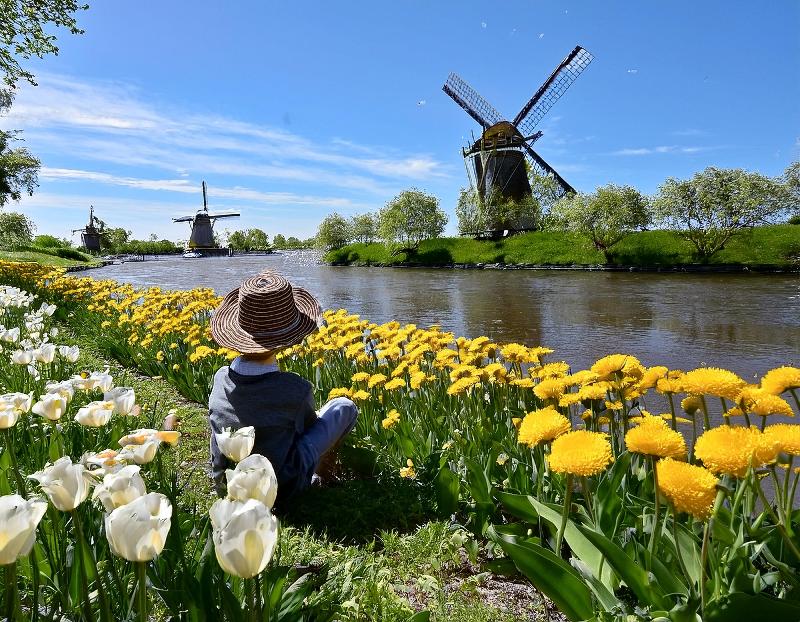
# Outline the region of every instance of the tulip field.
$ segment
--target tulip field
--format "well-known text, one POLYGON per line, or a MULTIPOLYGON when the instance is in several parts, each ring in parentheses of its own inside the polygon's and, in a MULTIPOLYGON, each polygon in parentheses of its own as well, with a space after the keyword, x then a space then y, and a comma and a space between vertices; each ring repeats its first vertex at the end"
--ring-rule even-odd
MULTIPOLYGON (((399 479, 432 492, 439 514, 468 529, 481 543, 493 572, 521 576, 551 599, 569 620, 800 620, 800 514, 796 502, 800 468, 800 427, 792 421, 800 411, 800 368, 785 366, 765 371, 757 383, 749 383, 731 371, 710 367, 682 371, 647 365, 632 355, 613 353, 578 371, 547 348, 455 336, 437 327, 373 323, 341 310, 326 312, 326 325, 278 358, 282 367, 312 381, 318 402, 345 395, 357 402, 361 415, 342 457, 358 474, 399 479)), ((206 402, 213 373, 237 354, 212 343, 207 319, 221 300, 209 290, 165 291, 66 275, 61 269, 0 261, 0 423, 3 450, 0 460, 0 559, 5 577, 2 606, 8 619, 77 620, 184 619, 188 620, 337 619, 313 609, 310 583, 301 581, 274 555, 281 531, 272 510, 277 481, 268 461, 252 452, 252 430, 226 431, 217 441, 236 467, 227 472, 227 496, 207 508, 188 502, 177 475, 180 433, 161 423, 168 413, 138 404, 132 389, 117 386, 105 370, 78 370, 76 349, 58 343, 59 321, 93 334, 100 349, 124 365, 167 380, 189 399, 206 402)))

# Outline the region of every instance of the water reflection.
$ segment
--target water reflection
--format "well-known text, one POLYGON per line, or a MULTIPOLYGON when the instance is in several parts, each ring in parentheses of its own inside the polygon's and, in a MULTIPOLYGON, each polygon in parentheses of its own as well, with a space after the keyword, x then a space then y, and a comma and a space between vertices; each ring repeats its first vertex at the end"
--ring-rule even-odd
POLYGON ((378 323, 394 319, 424 326, 437 323, 461 336, 487 335, 494 340, 546 345, 556 350, 556 356, 577 367, 586 366, 603 354, 621 351, 636 355, 646 364, 662 364, 683 370, 707 364, 728 368, 749 379, 781 364, 800 364, 800 278, 796 275, 709 275, 582 272, 560 271, 555 272, 347 268, 318 265, 309 254, 292 253, 284 255, 188 260, 173 258, 111 266, 90 272, 96 278, 107 277, 140 285, 159 285, 166 288, 212 287, 221 295, 236 286, 245 277, 265 268, 277 269, 295 283, 312 291, 326 307, 348 309, 378 323))

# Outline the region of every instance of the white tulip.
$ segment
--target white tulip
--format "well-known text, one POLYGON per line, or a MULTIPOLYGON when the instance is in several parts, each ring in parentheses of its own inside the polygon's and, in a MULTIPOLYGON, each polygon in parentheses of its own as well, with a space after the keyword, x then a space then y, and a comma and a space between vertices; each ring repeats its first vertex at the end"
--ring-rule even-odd
POLYGON ((255 440, 255 428, 252 426, 246 426, 233 431, 229 429, 225 429, 220 433, 215 435, 217 444, 220 450, 226 457, 235 462, 239 462, 251 454, 255 440))
POLYGON ((80 353, 78 346, 67 346, 63 345, 58 347, 58 351, 59 355, 67 361, 73 363, 77 361, 79 357, 80 353))
POLYGON ((19 365, 26 365, 30 364, 33 360, 33 352, 29 350, 22 350, 13 352, 11 357, 12 363, 19 365))
POLYGON ((16 392, 0 395, 0 408, 13 408, 20 414, 26 413, 30 411, 32 406, 32 393, 29 394, 16 392))
POLYGON ((14 426, 18 421, 20 414, 17 410, 11 407, 6 407, 0 406, 0 429, 8 429, 14 426))
POLYGON ((92 480, 84 465, 80 463, 73 464, 69 456, 64 456, 51 465, 46 466, 43 470, 32 474, 27 478, 38 481, 42 489, 56 508, 62 511, 72 511, 86 499, 90 491, 92 480))
POLYGON ((119 440, 119 445, 123 447, 130 445, 141 445, 149 441, 154 440, 166 443, 171 446, 177 445, 181 435, 179 431, 166 430, 144 429, 137 429, 130 432, 119 440))
POLYGON ((104 476, 110 473, 117 473, 125 467, 125 464, 117 459, 118 455, 117 451, 111 449, 107 449, 100 452, 87 452, 81 457, 81 461, 93 476, 104 476))
POLYGON ((156 455, 158 449, 161 443, 158 439, 153 438, 141 444, 134 445, 134 444, 125 445, 121 451, 117 454, 117 459, 136 464, 146 464, 152 462, 156 455))
POLYGON ((74 395, 75 389, 71 381, 64 381, 62 382, 48 382, 45 386, 46 393, 57 394, 64 398, 69 403, 72 399, 74 395))
POLYGON ((110 391, 113 387, 113 377, 105 372, 92 372, 89 378, 93 384, 92 388, 96 388, 103 392, 110 391))
POLYGON ((36 528, 47 510, 47 503, 38 499, 25 499, 16 494, 0 496, 0 565, 6 565, 14 563, 21 557, 29 554, 34 544, 36 528))
POLYGON ((56 305, 50 305, 44 302, 43 302, 39 309, 38 313, 47 315, 52 316, 56 309, 56 305))
POLYGON ((235 469, 226 471, 228 498, 241 501, 249 499, 256 499, 271 509, 274 504, 277 495, 278 485, 276 474, 270 461, 262 455, 252 454, 238 463, 235 469))
POLYGON ((109 473, 104 476, 102 483, 95 488, 93 494, 93 500, 100 500, 104 507, 106 512, 109 513, 121 506, 131 502, 147 493, 145 484, 140 474, 140 466, 134 465, 128 465, 114 473, 109 473))
POLYGON ((127 504, 117 508, 105 516, 105 530, 112 552, 118 556, 133 562, 146 562, 155 558, 163 550, 171 524, 172 506, 165 495, 158 493, 150 493, 139 497, 127 504))
POLYGON ((40 378, 40 374, 36 367, 32 364, 31 364, 27 366, 27 370, 30 375, 35 379, 37 380, 40 378))
POLYGON ((225 572, 243 578, 251 578, 262 572, 272 557, 278 539, 278 522, 265 505, 254 499, 243 501, 231 501, 222 499, 215 502, 209 512, 213 528, 213 538, 217 560, 225 572))
POLYGON ((49 343, 42 345, 32 352, 36 361, 46 364, 52 363, 55 358, 56 352, 56 345, 49 343))
POLYGON ((20 335, 20 327, 14 327, 10 329, 0 331, 0 341, 8 343, 15 343, 19 341, 20 335))
POLYGON ((133 413, 135 404, 135 394, 134 389, 123 387, 116 387, 104 393, 103 400, 113 402, 114 406, 114 413, 125 416, 133 413))
POLYGON ((113 413, 114 403, 110 401, 93 401, 78 410, 74 418, 79 423, 87 427, 101 427, 107 424, 113 413))
POLYGON ((40 396, 40 401, 33 405, 32 412, 45 418, 51 421, 56 421, 60 419, 66 411, 68 402, 65 398, 58 394, 54 393, 50 393, 40 396))

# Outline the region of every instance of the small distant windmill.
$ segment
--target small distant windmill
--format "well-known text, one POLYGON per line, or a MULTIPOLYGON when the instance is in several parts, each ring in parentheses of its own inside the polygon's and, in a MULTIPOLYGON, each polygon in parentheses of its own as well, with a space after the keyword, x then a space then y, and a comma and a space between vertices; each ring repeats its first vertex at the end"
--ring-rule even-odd
POLYGON ((213 225, 217 219, 239 217, 241 213, 235 212, 230 212, 210 214, 208 211, 207 192, 206 181, 202 181, 203 205, 203 209, 198 210, 196 214, 173 218, 173 222, 191 222, 191 232, 189 240, 187 244, 188 249, 199 251, 213 251, 218 250, 213 234, 213 225))
POLYGON ((82 246, 88 251, 101 251, 100 239, 102 232, 102 221, 94 216, 92 204, 90 206, 90 211, 88 224, 82 229, 72 230, 72 233, 81 232, 81 236, 82 246))
MULTIPOLYGON (((538 175, 550 177, 555 181, 557 196, 575 192, 572 186, 531 147, 544 133, 534 130, 543 117, 594 58, 587 50, 577 45, 556 68, 515 117, 512 121, 505 120, 499 112, 455 73, 451 73, 443 87, 445 92, 482 126, 483 130, 480 138, 467 149, 461 150, 467 162, 473 188, 477 187, 479 200, 508 200, 521 201, 531 196, 531 188, 525 163, 538 175)), ((512 223, 513 230, 525 230, 527 223, 512 223)))

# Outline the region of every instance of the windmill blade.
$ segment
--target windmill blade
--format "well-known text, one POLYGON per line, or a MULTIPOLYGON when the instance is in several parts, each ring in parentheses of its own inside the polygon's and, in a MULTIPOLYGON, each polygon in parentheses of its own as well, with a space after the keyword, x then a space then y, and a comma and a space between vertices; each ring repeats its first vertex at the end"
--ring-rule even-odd
POLYGON ((231 212, 227 213, 221 213, 209 214, 209 217, 215 219, 219 218, 223 218, 240 217, 240 213, 236 213, 231 212))
POLYGON ((182 222, 188 222, 193 221, 195 217, 193 216, 182 216, 184 217, 174 218, 171 220, 175 223, 182 222))
POLYGON ((580 46, 576 46, 554 71, 519 112, 512 123, 518 128, 523 135, 530 135, 543 117, 590 63, 593 59, 593 55, 580 46))
POLYGON ((445 92, 474 119, 486 129, 503 120, 503 118, 498 111, 461 78, 456 73, 451 73, 442 88, 445 92))
POLYGON ((559 173, 543 159, 526 143, 524 147, 530 159, 531 166, 538 174, 546 176, 552 176, 555 180, 561 189, 560 196, 570 193, 576 193, 575 189, 561 177, 559 173))

